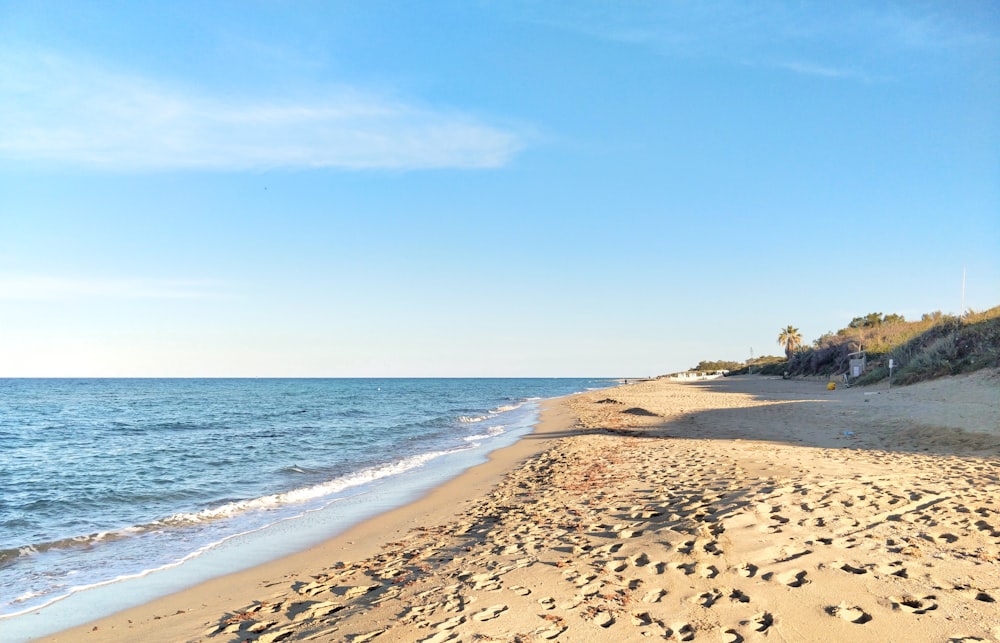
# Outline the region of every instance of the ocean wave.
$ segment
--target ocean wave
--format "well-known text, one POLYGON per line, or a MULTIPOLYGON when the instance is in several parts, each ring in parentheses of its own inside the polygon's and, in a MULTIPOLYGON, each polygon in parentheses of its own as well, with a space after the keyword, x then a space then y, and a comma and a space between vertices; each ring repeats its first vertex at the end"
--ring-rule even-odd
POLYGON ((523 407, 527 403, 540 398, 525 398, 525 399, 512 404, 501 405, 488 411, 487 415, 471 416, 462 415, 457 418, 460 423, 476 423, 491 419, 498 415, 517 410, 523 407))
POLYGON ((446 450, 434 451, 416 455, 351 473, 326 482, 253 499, 228 501, 221 505, 195 512, 181 512, 163 519, 140 525, 12 548, 0 551, 0 568, 12 563, 18 558, 38 555, 49 551, 92 547, 98 543, 118 540, 139 534, 166 528, 182 528, 233 517, 247 512, 275 510, 288 505, 305 503, 336 494, 345 490, 399 474, 420 467, 433 460, 442 456, 467 450, 474 447, 462 446, 446 450))
POLYGON ((291 474, 311 474, 318 473, 318 470, 308 468, 297 465, 290 465, 292 466, 287 466, 280 469, 280 473, 291 474))
POLYGON ((33 556, 55 550, 64 550, 78 548, 88 548, 98 543, 118 540, 143 531, 143 527, 130 527, 118 530, 96 532, 89 535, 76 536, 0 550, 0 568, 13 563, 19 558, 33 556))
POLYGON ((415 455, 393 462, 364 469, 323 483, 248 500, 229 502, 220 506, 190 513, 179 513, 155 524, 173 526, 192 524, 229 517, 249 511, 258 510, 267 510, 286 505, 306 502, 334 494, 344 490, 398 474, 422 466, 428 462, 444 455, 466 449, 460 448, 415 455))
POLYGON ((486 434, 467 436, 462 439, 465 441, 470 442, 492 438, 505 433, 505 428, 502 424, 489 428, 486 434))
POLYGON ((519 409, 524 405, 524 402, 520 402, 512 405, 502 405, 490 411, 491 414, 498 414, 507 412, 519 409))

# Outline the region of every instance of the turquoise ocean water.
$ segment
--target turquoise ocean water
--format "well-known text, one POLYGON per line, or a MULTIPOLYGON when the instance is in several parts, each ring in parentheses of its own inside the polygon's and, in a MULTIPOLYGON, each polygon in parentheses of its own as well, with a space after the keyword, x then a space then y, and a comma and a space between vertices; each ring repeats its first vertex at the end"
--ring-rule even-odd
POLYGON ((595 379, 0 379, 0 628, 6 640, 25 640, 137 604, 217 575, 244 568, 314 544, 373 514, 410 501, 418 494, 484 460, 487 453, 528 433, 536 420, 540 400, 614 384, 595 379))

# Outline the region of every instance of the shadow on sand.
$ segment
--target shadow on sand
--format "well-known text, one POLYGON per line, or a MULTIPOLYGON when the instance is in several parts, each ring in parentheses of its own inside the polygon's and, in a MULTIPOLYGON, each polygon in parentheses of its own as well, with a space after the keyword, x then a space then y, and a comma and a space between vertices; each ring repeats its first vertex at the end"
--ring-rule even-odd
MULTIPOLYGON (((575 408, 584 419, 561 435, 610 434, 641 438, 752 440, 821 448, 848 448, 945 455, 1000 457, 1000 426, 990 433, 991 419, 980 420, 986 430, 969 430, 969 408, 946 397, 923 395, 919 385, 889 391, 885 387, 827 390, 826 382, 745 376, 674 385, 661 391, 620 391, 625 402, 618 402, 615 389, 599 392, 600 399, 588 400, 585 394, 575 408), (719 407, 681 411, 687 405, 683 391, 719 393, 719 407)), ((550 431, 532 436, 538 438, 559 437, 550 431)))

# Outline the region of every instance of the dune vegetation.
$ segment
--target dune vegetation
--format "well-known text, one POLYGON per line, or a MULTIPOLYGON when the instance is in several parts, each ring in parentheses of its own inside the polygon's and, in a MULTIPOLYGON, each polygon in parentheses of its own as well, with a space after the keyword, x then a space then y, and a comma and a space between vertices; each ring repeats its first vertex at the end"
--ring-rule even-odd
POLYGON ((865 370, 853 383, 869 384, 889 378, 889 361, 893 362, 893 384, 908 384, 929 379, 1000 366, 1000 305, 982 312, 969 311, 962 317, 935 312, 923 314, 920 320, 909 321, 900 315, 875 312, 855 318, 844 328, 826 333, 807 346, 792 325, 782 328, 776 339, 786 353, 786 358, 765 356, 729 369, 730 374, 749 373, 795 376, 839 376, 848 372, 851 356, 863 352, 866 359, 865 370))

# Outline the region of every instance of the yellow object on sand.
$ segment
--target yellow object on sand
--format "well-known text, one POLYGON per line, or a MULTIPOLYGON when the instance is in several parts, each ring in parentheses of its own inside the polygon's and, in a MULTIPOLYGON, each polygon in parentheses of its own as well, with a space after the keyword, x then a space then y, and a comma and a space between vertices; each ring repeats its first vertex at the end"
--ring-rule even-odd
POLYGON ((831 381, 831 382, 828 383, 827 388, 829 390, 835 390, 836 388, 836 383, 831 381))

